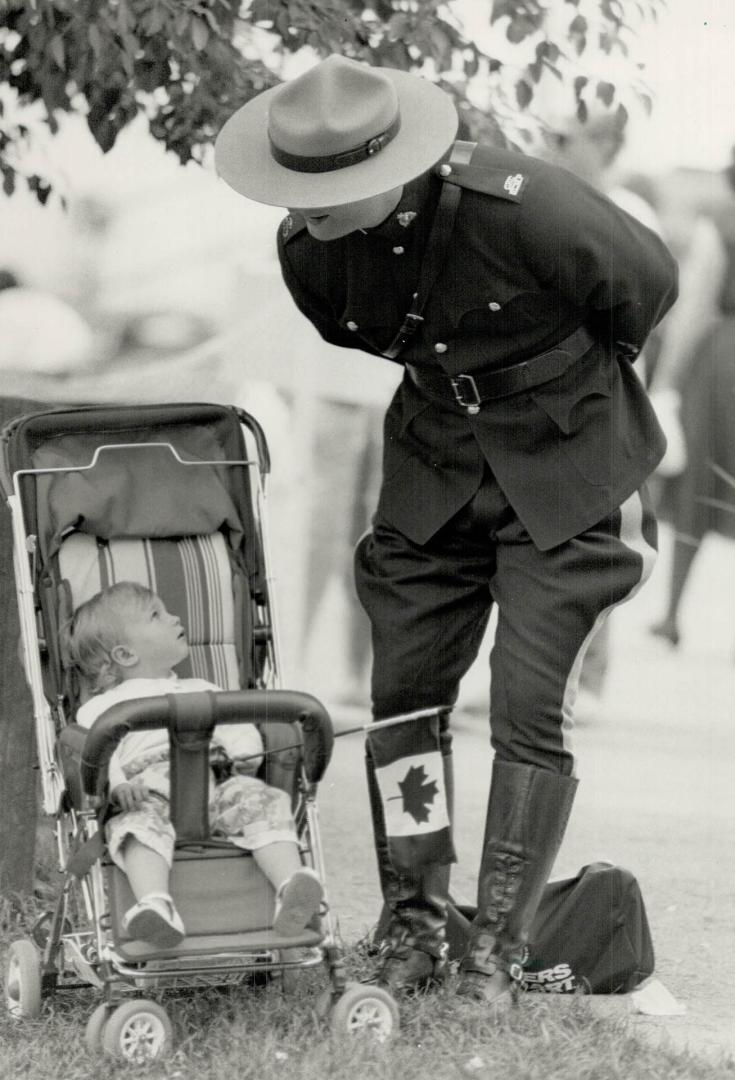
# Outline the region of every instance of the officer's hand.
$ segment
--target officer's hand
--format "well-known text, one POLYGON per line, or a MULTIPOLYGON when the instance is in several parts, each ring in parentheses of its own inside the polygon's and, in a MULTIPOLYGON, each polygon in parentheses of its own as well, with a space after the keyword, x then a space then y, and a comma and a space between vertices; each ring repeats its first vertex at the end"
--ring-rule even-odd
POLYGON ((116 786, 111 793, 111 800, 117 803, 123 811, 127 811, 139 809, 149 794, 149 790, 146 785, 136 781, 122 783, 116 786))

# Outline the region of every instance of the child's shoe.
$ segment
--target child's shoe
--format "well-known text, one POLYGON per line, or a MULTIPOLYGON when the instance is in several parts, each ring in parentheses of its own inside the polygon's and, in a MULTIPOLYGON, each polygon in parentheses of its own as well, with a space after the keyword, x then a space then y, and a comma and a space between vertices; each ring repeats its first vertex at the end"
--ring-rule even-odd
POLYGON ((291 875, 278 889, 276 897, 273 931, 279 935, 294 936, 303 931, 314 915, 318 913, 323 897, 323 887, 316 872, 308 867, 302 867, 291 875))
POLYGON ((169 894, 150 893, 127 911, 122 921, 122 929, 125 935, 137 940, 142 940, 162 949, 170 949, 179 944, 185 936, 184 926, 169 894))

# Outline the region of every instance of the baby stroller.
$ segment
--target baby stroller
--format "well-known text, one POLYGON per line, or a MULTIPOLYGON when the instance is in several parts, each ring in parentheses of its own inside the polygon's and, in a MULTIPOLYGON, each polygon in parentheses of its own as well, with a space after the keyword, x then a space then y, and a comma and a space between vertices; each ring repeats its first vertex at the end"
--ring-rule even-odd
POLYGON ((317 1011, 338 1032, 370 1031, 383 1040, 397 1028, 398 1012, 392 997, 378 987, 348 982, 328 903, 298 937, 280 938, 271 928, 275 893, 248 853, 208 834, 207 801, 210 735, 218 723, 256 722, 266 748, 259 776, 290 794, 303 862, 325 879, 316 802, 317 786, 330 760, 333 738, 330 716, 314 697, 279 688, 279 660, 265 517, 268 447, 258 421, 238 408, 208 404, 169 404, 122 407, 96 406, 50 410, 17 418, 2 432, 2 486, 13 517, 15 568, 25 665, 32 693, 44 811, 53 816, 63 884, 55 907, 38 919, 31 936, 11 943, 5 970, 5 1003, 15 1017, 38 1017, 44 1000, 58 991, 92 985, 101 998, 86 1027, 89 1048, 131 1061, 149 1061, 170 1050, 173 1026, 161 1003, 145 998, 145 991, 244 984, 267 973, 286 982, 291 971, 325 964, 330 986, 317 1000, 317 1011), (78 605, 103 588, 124 579, 152 587, 187 629, 191 652, 178 673, 211 681, 225 690, 119 702, 102 715, 88 732, 73 722, 82 691, 62 652, 59 630, 78 605), (121 919, 133 901, 126 878, 105 854, 102 825, 106 811, 107 765, 118 741, 129 731, 168 726, 171 758, 171 818, 178 835, 170 888, 187 930, 186 939, 168 952, 124 936, 121 919))

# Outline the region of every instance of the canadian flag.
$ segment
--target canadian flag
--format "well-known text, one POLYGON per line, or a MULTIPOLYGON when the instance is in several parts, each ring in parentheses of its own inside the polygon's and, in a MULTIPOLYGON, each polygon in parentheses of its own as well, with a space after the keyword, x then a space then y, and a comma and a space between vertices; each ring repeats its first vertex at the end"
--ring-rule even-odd
POLYGON ((455 860, 444 775, 444 767, 439 738, 439 716, 437 712, 368 733, 368 737, 383 809, 384 823, 392 858, 396 865, 414 866, 432 862, 448 863, 455 860))

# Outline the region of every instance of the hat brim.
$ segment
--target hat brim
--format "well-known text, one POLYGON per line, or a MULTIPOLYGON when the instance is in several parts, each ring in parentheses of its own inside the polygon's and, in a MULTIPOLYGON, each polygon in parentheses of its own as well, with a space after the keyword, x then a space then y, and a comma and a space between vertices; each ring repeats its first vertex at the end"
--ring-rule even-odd
POLYGON ((439 160, 454 140, 458 125, 458 116, 451 97, 433 83, 402 70, 381 68, 381 73, 391 79, 397 91, 402 125, 394 139, 379 153, 357 164, 325 173, 303 173, 281 166, 271 155, 268 133, 268 113, 273 95, 281 89, 280 85, 264 91, 243 106, 225 123, 215 142, 215 166, 220 177, 237 192, 257 202, 294 209, 305 209, 342 205, 382 194, 419 176, 439 160))

